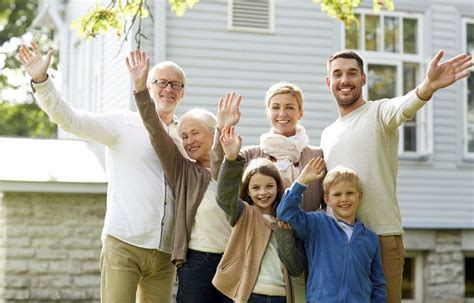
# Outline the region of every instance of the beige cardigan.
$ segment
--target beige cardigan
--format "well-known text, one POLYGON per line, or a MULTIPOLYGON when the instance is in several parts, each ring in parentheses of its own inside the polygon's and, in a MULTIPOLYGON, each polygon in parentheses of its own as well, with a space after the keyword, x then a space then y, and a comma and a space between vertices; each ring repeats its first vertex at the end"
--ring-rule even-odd
POLYGON ((276 235, 278 246, 278 253, 281 260, 284 273, 287 303, 294 302, 289 274, 299 275, 303 271, 304 257, 304 250, 302 246, 298 249, 293 231, 272 227, 267 222, 259 209, 238 198, 240 183, 235 181, 241 179, 245 164, 245 160, 240 155, 236 161, 224 161, 222 169, 219 174, 218 181, 217 201, 220 207, 226 212, 229 222, 234 227, 224 254, 218 266, 213 281, 214 286, 225 295, 237 302, 247 302, 254 288, 258 278, 262 261, 271 237, 272 232, 276 235))

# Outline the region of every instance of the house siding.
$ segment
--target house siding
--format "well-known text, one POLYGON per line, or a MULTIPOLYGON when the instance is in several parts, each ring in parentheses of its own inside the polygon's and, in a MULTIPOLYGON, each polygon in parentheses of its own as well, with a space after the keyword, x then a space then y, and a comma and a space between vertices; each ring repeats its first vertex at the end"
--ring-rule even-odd
POLYGON ((227 1, 200 1, 193 10, 188 10, 184 18, 176 18, 172 12, 168 12, 167 25, 167 49, 168 59, 174 60, 184 68, 188 77, 185 99, 178 111, 179 115, 194 106, 204 107, 215 112, 219 97, 224 95, 228 91, 234 91, 244 97, 241 106, 242 118, 237 130, 243 135, 244 144, 258 144, 260 135, 268 130, 269 124, 266 119, 264 101, 266 91, 273 83, 284 80, 292 82, 302 88, 305 98, 305 116, 311 118, 302 120, 309 134, 311 144, 318 145, 321 131, 335 111, 330 97, 324 84, 326 55, 316 55, 331 53, 341 42, 333 36, 339 36, 339 29, 334 22, 320 12, 317 6, 311 3, 280 1, 276 1, 275 14, 275 31, 271 34, 258 34, 235 31, 228 31, 227 26, 227 1))
MULTIPOLYGON (((457 142, 459 138, 458 134, 463 132, 463 125, 458 123, 459 115, 459 108, 464 100, 462 93, 462 81, 436 93, 431 100, 433 132, 433 152, 426 160, 408 161, 401 161, 399 169, 398 182, 398 195, 404 227, 445 228, 474 228, 474 165, 467 163, 463 163, 461 151, 457 142)), ((425 59, 429 60, 442 48, 445 52, 444 58, 450 58, 462 52, 462 25, 460 21, 464 13, 459 9, 463 7, 456 3, 434 4, 430 6, 429 17, 429 29, 423 38, 425 59)), ((403 6, 397 3, 397 11, 403 11, 403 6)))

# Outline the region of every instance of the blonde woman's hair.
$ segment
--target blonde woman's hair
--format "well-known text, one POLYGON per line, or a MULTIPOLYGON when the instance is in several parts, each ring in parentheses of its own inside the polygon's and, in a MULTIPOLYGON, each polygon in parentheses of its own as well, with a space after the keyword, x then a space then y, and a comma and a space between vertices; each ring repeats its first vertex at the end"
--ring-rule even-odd
POLYGON ((273 84, 267 91, 265 99, 265 103, 267 108, 269 108, 270 104, 270 100, 276 95, 281 94, 289 94, 293 96, 297 102, 300 111, 303 111, 303 94, 300 88, 293 84, 289 82, 280 82, 273 84))

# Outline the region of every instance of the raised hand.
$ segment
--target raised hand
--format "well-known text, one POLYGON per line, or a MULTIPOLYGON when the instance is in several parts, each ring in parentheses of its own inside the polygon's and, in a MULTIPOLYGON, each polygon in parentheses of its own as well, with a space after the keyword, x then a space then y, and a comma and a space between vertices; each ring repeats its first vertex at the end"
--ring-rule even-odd
POLYGON ((241 145, 242 140, 240 135, 235 136, 235 126, 231 126, 225 125, 222 130, 221 132, 220 141, 225 154, 226 159, 231 160, 233 160, 232 161, 236 159, 240 151, 241 145))
POLYGON ((130 76, 133 82, 135 91, 138 92, 145 90, 147 86, 146 85, 148 74, 149 66, 150 64, 149 59, 144 52, 140 52, 139 50, 135 50, 130 52, 129 56, 126 57, 126 64, 128 68, 130 76))
POLYGON ((461 54, 449 60, 439 63, 444 53, 443 51, 439 51, 435 57, 431 60, 426 73, 426 77, 423 82, 418 88, 417 93, 420 98, 424 100, 430 99, 432 94, 439 89, 446 87, 461 79, 465 78, 470 74, 468 69, 473 66, 472 57, 467 54, 461 54))
POLYGON ((325 176, 326 172, 325 162, 322 157, 318 157, 310 160, 307 165, 306 165, 298 178, 298 182, 303 183, 301 184, 309 185, 311 182, 316 181, 321 179, 325 176))
POLYGON ((217 126, 221 131, 225 125, 231 126, 235 126, 239 122, 241 114, 239 110, 239 106, 241 101, 241 97, 240 95, 236 98, 235 92, 228 92, 225 97, 225 99, 221 97, 219 101, 217 116, 217 126))
POLYGON ((39 47, 35 42, 31 42, 32 51, 24 44, 21 45, 18 52, 16 57, 24 67, 26 71, 30 76, 35 83, 39 83, 43 82, 47 80, 47 71, 53 54, 53 50, 49 50, 45 58, 41 54, 39 47))

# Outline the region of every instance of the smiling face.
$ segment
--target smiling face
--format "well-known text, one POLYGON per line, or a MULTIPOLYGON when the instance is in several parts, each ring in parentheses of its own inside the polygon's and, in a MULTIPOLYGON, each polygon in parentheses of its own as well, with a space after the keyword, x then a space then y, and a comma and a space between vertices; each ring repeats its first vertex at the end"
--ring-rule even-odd
POLYGON ((326 83, 332 94, 336 100, 341 113, 347 113, 357 108, 365 103, 362 97, 362 88, 366 83, 366 76, 360 68, 356 59, 338 58, 332 61, 329 65, 329 74, 326 78, 326 83))
POLYGON ((336 218, 350 224, 354 224, 356 216, 356 213, 359 202, 362 197, 362 192, 358 190, 354 182, 348 181, 344 181, 331 185, 327 193, 324 194, 324 199, 327 204, 331 207, 336 218))
POLYGON ((257 207, 265 214, 273 215, 273 204, 276 198, 278 193, 278 189, 276 180, 272 177, 265 175, 261 173, 255 173, 250 179, 248 190, 248 195, 251 199, 254 205, 257 207))
POLYGON ((303 116, 303 111, 300 107, 296 99, 292 94, 286 93, 277 94, 272 97, 269 102, 267 110, 267 115, 274 129, 275 133, 285 136, 289 137, 295 135, 296 131, 296 126, 298 122, 303 116))
POLYGON ((177 90, 173 89, 170 84, 163 88, 161 88, 151 82, 158 80, 165 80, 170 82, 175 81, 179 82, 184 84, 185 79, 183 79, 183 75, 174 67, 169 65, 165 65, 165 66, 157 68, 149 74, 149 80, 147 85, 151 96, 154 101, 156 108, 158 112, 163 112, 169 114, 174 114, 175 110, 181 101, 184 94, 184 88, 177 90))
POLYGON ((206 167, 210 167, 210 153, 213 141, 213 134, 205 124, 205 123, 200 120, 196 118, 189 117, 181 121, 180 126, 180 132, 184 147, 187 153, 190 158, 196 160, 201 166, 206 167))

